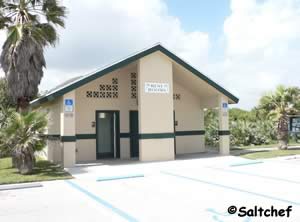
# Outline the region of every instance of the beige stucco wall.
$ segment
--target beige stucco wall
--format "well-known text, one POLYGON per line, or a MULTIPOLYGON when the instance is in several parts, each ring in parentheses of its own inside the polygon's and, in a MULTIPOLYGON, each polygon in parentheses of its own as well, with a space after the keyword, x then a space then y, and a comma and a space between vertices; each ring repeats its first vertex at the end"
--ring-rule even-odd
POLYGON ((47 145, 45 149, 47 160, 48 160, 55 163, 62 163, 62 145, 59 139, 54 139, 56 140, 49 140, 47 141, 47 145))
POLYGON ((121 138, 120 141, 120 157, 123 159, 130 159, 130 139, 128 138, 121 138))
MULTIPOLYGON (((48 125, 45 133, 48 135, 60 135, 60 115, 62 108, 62 98, 59 98, 55 100, 44 104, 39 108, 43 111, 47 113, 48 121, 48 125)), ((44 150, 46 158, 50 161, 54 162, 55 163, 61 163, 62 161, 62 148, 61 143, 59 139, 54 139, 52 138, 51 140, 47 140, 47 144, 44 150)))
POLYGON ((172 160, 175 158, 174 149, 174 139, 164 138, 166 139, 148 139, 140 140, 139 144, 140 144, 140 155, 139 159, 142 161, 147 161, 168 160, 172 160))
POLYGON ((172 63, 169 59, 160 52, 157 52, 150 55, 140 59, 139 68, 139 109, 139 113, 140 133, 152 133, 173 132, 174 129, 173 124, 173 84, 172 63), (169 83, 169 94, 149 93, 145 93, 145 82, 164 83, 169 83))
MULTIPOLYGON (((204 115, 203 110, 201 106, 201 101, 191 92, 187 88, 182 86, 180 83, 174 82, 174 94, 180 94, 180 100, 175 99, 174 101, 175 119, 179 124, 175 127, 176 131, 195 131, 204 130, 204 115)), ((185 135, 183 136, 176 136, 176 154, 205 152, 205 139, 204 135, 185 135)))
MULTIPOLYGON (((131 93, 130 74, 133 72, 137 73, 136 66, 133 66, 113 72, 95 80, 77 89, 76 90, 76 134, 96 134, 96 127, 92 127, 92 122, 95 122, 95 114, 96 110, 113 110, 120 111, 120 133, 129 133, 129 110, 137 110, 137 100, 131 98, 131 93), (112 84, 112 78, 118 78, 118 98, 86 98, 86 91, 99 91, 99 85, 104 84, 112 84)), ((77 150, 76 161, 87 161, 96 160, 96 139, 84 139, 82 140, 77 140, 76 148, 77 150)), ((125 159, 130 158, 130 151, 129 138, 120 138, 120 158, 125 159)))
POLYGON ((78 162, 83 161, 83 162, 87 161, 91 161, 96 160, 96 140, 94 139, 87 139, 83 140, 77 140, 76 143, 76 162, 78 162))
POLYGON ((43 110, 47 112, 48 116, 48 122, 47 133, 50 134, 59 134, 60 132, 60 114, 62 110, 62 98, 59 98, 51 102, 47 103, 43 106, 42 107, 43 110))
MULTIPOLYGON (((139 89, 139 133, 142 134, 165 133, 174 133, 173 108, 173 80, 172 61, 160 52, 156 52, 140 59, 138 71, 139 89), (165 83, 169 84, 169 93, 149 93, 145 92, 145 83, 165 83)), ((140 139, 139 144, 140 155, 139 158, 141 161, 164 160, 169 160, 174 159, 174 139, 140 139)))

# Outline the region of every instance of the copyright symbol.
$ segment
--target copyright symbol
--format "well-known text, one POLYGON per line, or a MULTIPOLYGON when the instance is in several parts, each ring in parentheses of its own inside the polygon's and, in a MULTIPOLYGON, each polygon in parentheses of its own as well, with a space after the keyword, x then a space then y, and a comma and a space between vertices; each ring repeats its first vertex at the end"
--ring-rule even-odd
POLYGON ((237 211, 237 207, 235 206, 232 206, 228 207, 228 213, 231 214, 235 214, 237 211))

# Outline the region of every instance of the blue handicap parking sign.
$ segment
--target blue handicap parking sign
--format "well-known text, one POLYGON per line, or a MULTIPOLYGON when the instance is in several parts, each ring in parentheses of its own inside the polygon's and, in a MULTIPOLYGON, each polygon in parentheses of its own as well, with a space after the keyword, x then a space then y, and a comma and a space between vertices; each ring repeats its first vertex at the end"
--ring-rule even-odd
POLYGON ((65 111, 66 112, 73 112, 73 100, 71 99, 65 99, 65 109, 64 107, 65 111))
POLYGON ((73 100, 71 99, 65 99, 65 105, 68 106, 72 106, 73 104, 73 100))

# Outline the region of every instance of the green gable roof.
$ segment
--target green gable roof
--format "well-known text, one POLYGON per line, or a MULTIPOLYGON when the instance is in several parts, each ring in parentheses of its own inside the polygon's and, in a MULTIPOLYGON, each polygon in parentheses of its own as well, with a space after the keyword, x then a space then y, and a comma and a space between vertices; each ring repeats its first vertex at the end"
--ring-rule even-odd
POLYGON ((31 106, 37 106, 43 103, 54 100, 54 99, 63 95, 71 91, 92 81, 104 75, 114 71, 127 65, 139 59, 157 51, 161 52, 182 66, 201 79, 206 82, 220 92, 236 103, 238 103, 239 99, 222 87, 200 72, 187 63, 161 45, 159 44, 131 56, 103 69, 95 72, 89 75, 78 78, 74 81, 61 86, 62 87, 57 87, 41 97, 30 102, 31 106))

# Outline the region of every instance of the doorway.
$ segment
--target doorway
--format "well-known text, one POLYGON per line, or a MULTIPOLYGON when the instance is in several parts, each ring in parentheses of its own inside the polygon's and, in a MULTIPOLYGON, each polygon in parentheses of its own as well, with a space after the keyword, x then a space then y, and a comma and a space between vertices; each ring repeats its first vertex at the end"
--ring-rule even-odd
POLYGON ((119 111, 96 111, 96 155, 97 159, 108 158, 119 158, 120 156, 120 149, 119 126, 119 111))
POLYGON ((138 157, 139 157, 139 126, 138 115, 138 111, 130 111, 130 154, 131 158, 138 157))

